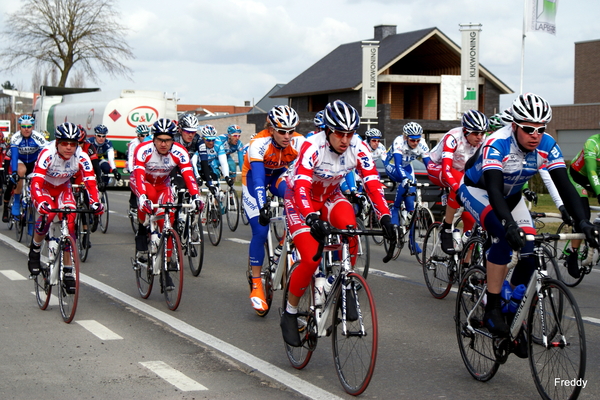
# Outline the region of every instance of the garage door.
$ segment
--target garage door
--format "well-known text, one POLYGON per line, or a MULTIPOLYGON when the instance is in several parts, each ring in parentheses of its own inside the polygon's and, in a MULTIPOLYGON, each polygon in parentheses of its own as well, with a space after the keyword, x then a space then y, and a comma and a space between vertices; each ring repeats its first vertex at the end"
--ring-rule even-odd
POLYGON ((592 130, 559 130, 557 133, 558 143, 562 151, 564 157, 566 161, 571 161, 583 147, 583 145, 589 137, 595 134, 599 134, 600 130, 596 129, 592 130))

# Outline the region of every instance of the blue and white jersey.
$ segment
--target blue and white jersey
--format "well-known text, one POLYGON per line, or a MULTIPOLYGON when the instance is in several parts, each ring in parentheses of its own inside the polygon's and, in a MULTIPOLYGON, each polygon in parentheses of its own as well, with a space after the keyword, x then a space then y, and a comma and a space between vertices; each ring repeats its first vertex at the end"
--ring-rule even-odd
POLYGON ((530 152, 525 152, 519 147, 510 125, 500 129, 487 138, 482 145, 476 159, 468 163, 464 178, 479 187, 483 187, 483 171, 495 169, 502 171, 504 182, 503 192, 506 197, 521 191, 524 184, 541 169, 545 167, 549 171, 558 168, 566 168, 561 150, 552 136, 544 134, 537 149, 530 152))
POLYGON ((104 143, 102 144, 97 143, 95 137, 92 137, 86 140, 93 145, 96 150, 98 158, 100 161, 104 160, 109 163, 109 164, 112 169, 116 169, 116 165, 114 159, 114 149, 112 143, 109 139, 106 139, 104 143))
POLYGON ((241 140, 238 140, 236 144, 234 145, 229 142, 229 137, 227 134, 218 136, 215 146, 220 146, 225 153, 228 159, 233 159, 232 154, 237 153, 238 165, 241 171, 243 164, 244 153, 245 153, 244 149, 245 147, 241 140))
POLYGON ((387 153, 387 155, 384 161, 385 164, 395 165, 395 161, 398 157, 394 157, 395 153, 401 155, 401 166, 404 168, 408 167, 412 161, 418 158, 423 158, 428 157, 429 149, 424 138, 422 138, 414 149, 409 146, 404 135, 399 135, 394 141, 387 153))
POLYGON ((13 134, 10 142, 11 152, 11 166, 13 171, 17 170, 19 160, 24 163, 31 163, 36 161, 41 150, 48 144, 43 135, 36 131, 32 131, 31 137, 24 138, 19 131, 13 134), (15 153, 19 156, 14 157, 15 153))

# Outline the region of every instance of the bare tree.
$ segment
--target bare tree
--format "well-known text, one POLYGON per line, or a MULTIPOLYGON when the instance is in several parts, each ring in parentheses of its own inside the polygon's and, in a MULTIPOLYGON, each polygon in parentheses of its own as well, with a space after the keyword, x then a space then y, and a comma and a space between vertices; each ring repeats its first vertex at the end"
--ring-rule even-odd
POLYGON ((69 82, 69 87, 77 88, 81 88, 85 87, 85 76, 83 71, 78 69, 74 71, 70 78, 69 82))
POLYGON ((119 60, 135 58, 124 38, 127 29, 117 22, 118 15, 115 9, 113 0, 23 0, 20 9, 7 17, 4 32, 7 47, 0 52, 0 58, 4 63, 4 69, 10 71, 23 67, 56 69, 60 75, 58 86, 64 87, 70 73, 75 65, 94 81, 98 80, 94 65, 114 76, 119 75, 128 76, 132 70, 119 60))

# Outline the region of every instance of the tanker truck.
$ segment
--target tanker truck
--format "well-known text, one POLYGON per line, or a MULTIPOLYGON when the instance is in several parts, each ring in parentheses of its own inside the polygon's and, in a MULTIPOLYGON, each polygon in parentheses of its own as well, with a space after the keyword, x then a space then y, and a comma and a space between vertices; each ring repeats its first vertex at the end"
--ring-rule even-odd
POLYGON ((42 86, 40 92, 40 96, 35 99, 33 110, 35 121, 35 129, 39 132, 48 132, 52 140, 55 127, 66 121, 82 125, 86 130, 89 137, 94 135, 93 128, 101 123, 108 128, 108 138, 112 143, 115 149, 115 160, 118 168, 124 168, 127 144, 136 137, 135 132, 136 126, 140 124, 151 125, 159 118, 177 119, 177 106, 175 93, 170 97, 165 93, 157 91, 130 90, 110 91, 104 92, 97 88, 66 88, 42 86))

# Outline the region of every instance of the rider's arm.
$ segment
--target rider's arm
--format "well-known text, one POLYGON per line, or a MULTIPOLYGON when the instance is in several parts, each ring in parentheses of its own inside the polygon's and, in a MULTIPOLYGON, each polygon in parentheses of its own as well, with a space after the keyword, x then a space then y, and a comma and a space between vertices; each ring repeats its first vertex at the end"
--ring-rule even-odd
POLYGON ((11 171, 13 172, 17 172, 18 166, 18 162, 19 154, 18 147, 15 141, 15 136, 13 136, 13 140, 11 140, 11 171))
POLYGON ((230 173, 229 169, 229 165, 227 159, 227 155, 223 152, 222 154, 218 154, 218 159, 221 166, 222 175, 225 177, 228 177, 230 173))
POLYGON ((557 189, 547 169, 543 168, 538 171, 551 197, 557 208, 560 208, 563 204, 562 198, 561 198, 557 189))
POLYGON ((265 168, 263 163, 259 161, 254 161, 250 163, 252 171, 252 184, 255 190, 258 207, 261 208, 263 207, 266 201, 265 178, 265 168))
POLYGON ((116 167, 114 155, 114 149, 111 145, 107 151, 107 158, 110 166, 112 170, 116 169, 116 167))
POLYGON ((597 155, 597 151, 591 152, 584 148, 584 156, 585 168, 589 182, 593 189, 596 195, 600 195, 600 181, 598 176, 597 169, 598 168, 596 159, 597 155))
POLYGON ((212 169, 209 164, 208 157, 205 144, 201 143, 198 148, 197 154, 199 161, 202 178, 207 184, 212 184, 212 177, 211 175, 212 169))
POLYGON ((365 147, 363 152, 366 156, 360 157, 359 156, 356 170, 358 174, 363 180, 365 189, 374 206, 375 211, 379 220, 385 215, 390 215, 390 210, 384 196, 384 190, 378 175, 375 163, 371 157, 370 153, 366 148, 366 144, 362 143, 358 146, 365 147))
POLYGON ((505 227, 510 222, 515 222, 510 209, 505 199, 503 191, 504 187, 504 177, 501 169, 488 169, 483 172, 483 177, 487 194, 488 192, 489 201, 493 211, 505 227))
POLYGON ((182 145, 175 143, 171 149, 171 156, 175 161, 180 170, 181 174, 183 177, 190 195, 194 196, 199 194, 198 188, 196 182, 194 175, 192 166, 190 162, 190 158, 188 153, 182 145), (176 147, 178 151, 173 152, 176 147))
POLYGON ((79 163, 79 169, 82 171, 83 181, 89 195, 89 202, 91 206, 91 204, 99 202, 99 195, 98 191, 96 178, 92 164, 91 160, 87 154, 82 152, 78 159, 79 163))
POLYGON ((442 173, 443 179, 446 183, 450 185, 451 189, 456 192, 458 190, 460 183, 456 177, 452 173, 452 169, 454 153, 457 145, 456 140, 450 133, 444 137, 442 157, 442 173))
POLYGON ((554 168, 548 171, 560 195, 569 214, 575 221, 578 227, 579 222, 586 219, 585 214, 580 197, 569 179, 565 168, 554 168))
POLYGON ((244 146, 240 144, 238 147, 238 152, 237 150, 238 158, 238 166, 240 173, 242 170, 244 159, 244 146))

